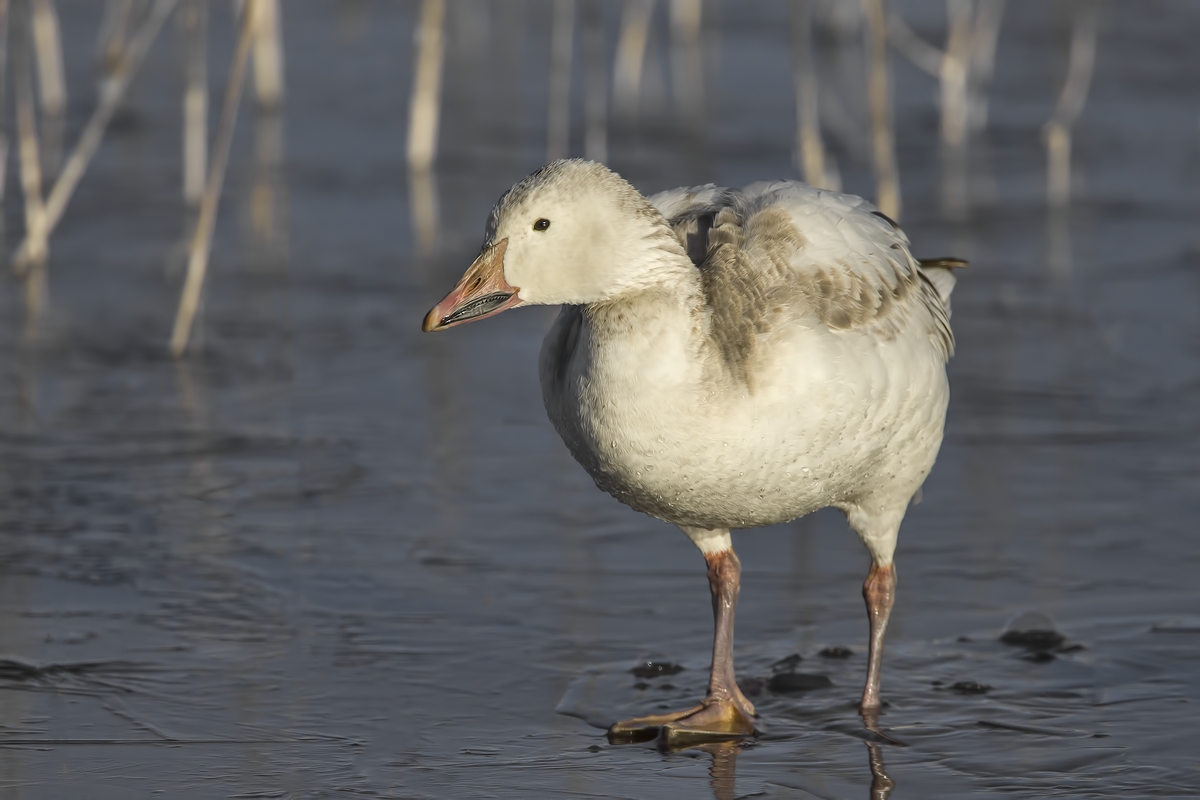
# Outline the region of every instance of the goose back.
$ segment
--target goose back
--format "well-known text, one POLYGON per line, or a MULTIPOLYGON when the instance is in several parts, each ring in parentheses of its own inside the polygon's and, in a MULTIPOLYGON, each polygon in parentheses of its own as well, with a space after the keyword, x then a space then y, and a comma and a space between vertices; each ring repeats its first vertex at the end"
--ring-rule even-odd
POLYGON ((710 185, 678 189, 652 196, 650 202, 661 211, 700 273, 716 345, 731 373, 744 380, 751 376, 754 357, 765 343, 765 335, 785 322, 806 319, 831 331, 857 333, 889 340, 916 325, 931 341, 944 362, 953 353, 954 341, 949 322, 949 299, 954 280, 948 268, 930 267, 927 272, 911 254, 907 237, 893 221, 861 197, 816 189, 799 182, 758 183, 740 190, 710 185))

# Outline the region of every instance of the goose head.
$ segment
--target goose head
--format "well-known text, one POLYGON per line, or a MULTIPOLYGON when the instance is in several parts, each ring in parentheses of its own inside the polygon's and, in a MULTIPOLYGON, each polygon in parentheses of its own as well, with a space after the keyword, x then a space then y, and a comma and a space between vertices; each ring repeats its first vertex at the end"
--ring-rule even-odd
POLYGON ((592 304, 652 286, 662 280, 668 265, 684 256, 663 216, 634 188, 614 172, 599 164, 580 159, 552 162, 518 183, 502 197, 490 214, 482 251, 449 294, 424 317, 423 330, 429 332, 484 318, 521 305, 592 304))

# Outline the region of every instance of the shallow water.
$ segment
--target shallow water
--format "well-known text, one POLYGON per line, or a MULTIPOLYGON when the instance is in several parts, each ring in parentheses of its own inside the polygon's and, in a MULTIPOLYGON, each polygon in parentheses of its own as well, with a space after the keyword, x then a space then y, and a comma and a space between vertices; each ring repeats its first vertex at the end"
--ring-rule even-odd
MULTIPOLYGON (((1200 699, 1200 546, 1200 347, 1200 66, 1191 55, 1200 9, 1186 2, 1115 2, 1104 6, 1097 73, 1075 140, 1078 198, 1068 213, 1046 214, 1039 126, 1049 117, 1064 67, 1068 6, 1008 4, 987 137, 971 154, 972 215, 952 223, 941 214, 933 84, 906 64, 896 64, 897 118, 906 228, 918 254, 971 258, 954 296, 958 354, 950 366, 953 395, 942 457, 900 536, 898 600, 888 638, 879 733, 866 731, 854 708, 865 668, 864 551, 836 512, 734 537, 744 566, 736 651, 739 673, 762 713, 764 734, 753 742, 662 754, 651 745, 609 746, 601 728, 621 716, 694 701, 705 686, 711 623, 702 559, 682 534, 611 501, 571 460, 541 411, 535 356, 553 310, 527 309, 432 337, 419 334, 419 319, 471 260, 492 201, 542 160, 549 5, 525 3, 521 15, 452 13, 436 248, 423 254, 409 231, 411 203, 402 162, 413 9, 402 4, 288 2, 284 14, 289 93, 282 122, 244 110, 218 230, 198 352, 177 363, 165 354, 190 220, 179 201, 177 60, 168 28, 54 238, 42 314, 31 315, 24 283, 0 279, 0 796, 7 798, 250 797, 885 797, 1148 797, 1195 797, 1200 788, 1195 712, 1200 699), (1047 616, 1066 639, 1038 649, 998 641, 1010 621, 1030 609, 1047 616), (827 676, 829 688, 772 694, 769 679, 793 653, 799 674, 827 676), (629 669, 648 658, 685 666, 675 675, 639 679, 629 669)), ((610 163, 647 192, 700 179, 735 184, 797 174, 790 162, 792 112, 784 4, 718 4, 702 134, 684 135, 662 120, 610 129, 610 163)), ((100 4, 62 2, 74 137, 91 109, 91 46, 100 4)), ((231 35, 224 6, 213 6, 213 90, 222 88, 231 35)), ((835 150, 847 190, 872 194, 869 165, 849 145, 835 150)), ((897 4, 918 32, 940 38, 940 4, 897 4)), ((10 248, 22 229, 18 201, 5 207, 10 248)))

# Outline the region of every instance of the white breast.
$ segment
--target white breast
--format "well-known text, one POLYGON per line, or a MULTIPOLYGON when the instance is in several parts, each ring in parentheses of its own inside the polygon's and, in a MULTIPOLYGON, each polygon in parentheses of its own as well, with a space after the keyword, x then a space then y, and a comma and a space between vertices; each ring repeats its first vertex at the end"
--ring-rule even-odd
POLYGON ((574 308, 565 313, 547 341, 543 365, 560 329, 576 328, 577 345, 559 380, 543 368, 543 390, 549 416, 575 457, 605 491, 634 508, 675 524, 709 528, 745 528, 784 522, 825 506, 854 502, 865 492, 887 491, 904 502, 920 486, 933 463, 940 441, 948 391, 943 364, 926 342, 912 336, 874 343, 821 331, 797 329, 788 348, 779 348, 752 391, 705 379, 703 364, 688 358, 687 344, 663 329, 646 336, 599 334, 588 315, 574 308))

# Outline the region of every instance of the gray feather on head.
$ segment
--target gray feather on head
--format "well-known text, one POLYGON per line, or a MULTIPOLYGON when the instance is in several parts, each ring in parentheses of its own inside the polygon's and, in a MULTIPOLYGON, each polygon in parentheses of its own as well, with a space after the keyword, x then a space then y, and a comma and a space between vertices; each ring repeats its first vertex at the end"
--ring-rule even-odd
POLYGON ((617 173, 602 164, 584 159, 560 159, 544 165, 510 188, 497 202, 490 213, 485 232, 485 245, 492 243, 500 220, 507 214, 517 212, 531 199, 547 200, 552 206, 559 197, 586 197, 615 203, 620 210, 632 212, 639 216, 662 218, 660 213, 627 181, 617 173))

